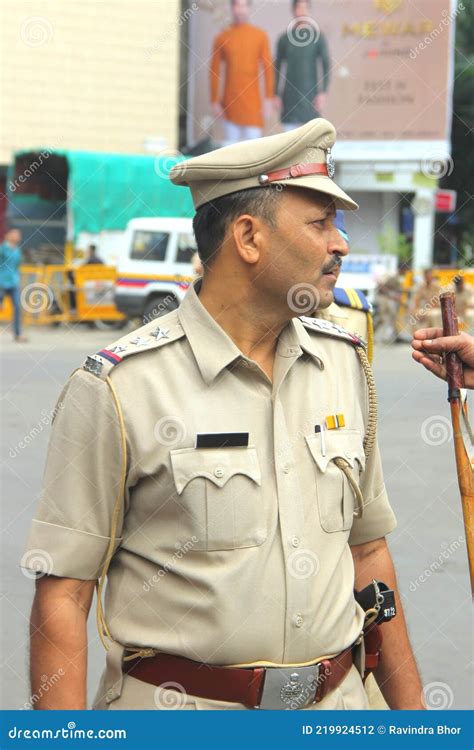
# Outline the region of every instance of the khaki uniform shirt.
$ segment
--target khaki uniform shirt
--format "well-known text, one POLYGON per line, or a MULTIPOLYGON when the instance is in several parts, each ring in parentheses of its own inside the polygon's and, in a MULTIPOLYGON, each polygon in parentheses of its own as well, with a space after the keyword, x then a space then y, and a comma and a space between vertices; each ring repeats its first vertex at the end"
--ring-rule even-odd
POLYGON ((272 383, 256 363, 245 357, 203 306, 192 286, 179 309, 128 334, 96 358, 99 377, 81 368, 73 373, 60 397, 49 448, 40 505, 29 536, 28 549, 42 550, 46 572, 62 577, 97 579, 109 540, 113 507, 120 487, 121 429, 113 394, 105 378, 107 370, 122 410, 126 439, 126 484, 105 599, 106 620, 113 638, 124 645, 151 647, 207 663, 226 664, 258 662, 299 663, 338 653, 359 637, 364 614, 353 598, 354 572, 350 546, 383 537, 397 525, 387 498, 377 448, 366 465, 362 443, 367 421, 367 386, 353 343, 322 332, 314 319, 291 320, 279 336, 272 383), (345 456, 359 478, 366 504, 362 519, 353 518, 354 498, 349 483, 331 459, 345 456), (248 446, 196 448, 196 435, 204 433, 248 433, 248 446), (325 447, 315 429, 327 416, 343 412, 346 427, 325 432, 325 447))

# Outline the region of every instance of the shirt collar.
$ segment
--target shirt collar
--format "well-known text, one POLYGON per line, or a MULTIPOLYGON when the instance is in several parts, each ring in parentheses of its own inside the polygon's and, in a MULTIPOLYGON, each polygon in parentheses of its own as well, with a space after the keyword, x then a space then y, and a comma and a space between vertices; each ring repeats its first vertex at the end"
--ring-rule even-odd
POLYGON ((178 316, 205 382, 208 386, 225 367, 243 355, 235 344, 209 313, 199 300, 198 293, 201 283, 201 279, 196 279, 190 286, 178 310, 178 316))
MULTIPOLYGON (((190 286, 178 310, 179 319, 190 345, 204 381, 209 386, 220 372, 230 364, 239 359, 247 359, 236 345, 206 309, 199 299, 198 294, 202 279, 196 279, 190 286)), ((276 350, 277 356, 290 357, 299 357, 302 349, 317 360, 319 367, 323 367, 321 352, 315 342, 315 337, 310 336, 300 321, 296 319, 291 319, 280 334, 276 350)))
POLYGON ((300 347, 315 360, 320 369, 324 369, 324 353, 322 348, 320 345, 320 338, 316 336, 311 336, 301 321, 297 318, 293 318, 289 323, 287 328, 292 328, 295 336, 298 341, 300 347))

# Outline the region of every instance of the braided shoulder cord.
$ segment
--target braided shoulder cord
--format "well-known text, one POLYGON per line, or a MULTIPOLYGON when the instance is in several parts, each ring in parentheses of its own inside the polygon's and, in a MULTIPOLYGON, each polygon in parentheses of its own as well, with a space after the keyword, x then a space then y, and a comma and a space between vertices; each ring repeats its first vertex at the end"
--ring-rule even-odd
MULTIPOLYGON (((368 416, 367 429, 363 441, 364 453, 367 461, 371 453, 375 444, 376 437, 377 415, 377 403, 375 382, 371 366, 366 352, 364 346, 356 346, 356 351, 361 363, 367 381, 368 391, 368 416)), ((355 497, 357 504, 357 508, 353 515, 357 518, 361 518, 363 514, 364 504, 363 496, 358 483, 353 473, 349 463, 341 457, 336 457, 334 462, 347 478, 355 497)))
POLYGON ((373 449, 376 440, 377 418, 377 399, 375 382, 371 366, 364 347, 362 346, 356 346, 355 348, 366 377, 368 389, 368 419, 367 428, 363 443, 366 459, 368 459, 373 449))

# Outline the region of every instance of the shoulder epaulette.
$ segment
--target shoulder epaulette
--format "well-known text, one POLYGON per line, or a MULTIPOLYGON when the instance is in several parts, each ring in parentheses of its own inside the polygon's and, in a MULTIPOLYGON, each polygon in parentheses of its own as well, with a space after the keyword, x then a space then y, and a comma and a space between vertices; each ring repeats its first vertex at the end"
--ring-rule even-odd
POLYGON ((162 318, 154 320, 124 336, 96 353, 88 356, 82 365, 83 369, 102 379, 106 379, 112 368, 130 356, 147 351, 157 349, 180 338, 185 335, 177 316, 174 311, 162 318))
POLYGON ((336 323, 322 319, 310 317, 302 316, 298 318, 306 328, 320 334, 324 334, 347 341, 355 345, 365 347, 367 346, 365 341, 336 323))
POLYGON ((348 288, 343 288, 335 287, 333 291, 334 297, 334 301, 341 306, 372 313, 372 305, 362 291, 358 289, 348 288))

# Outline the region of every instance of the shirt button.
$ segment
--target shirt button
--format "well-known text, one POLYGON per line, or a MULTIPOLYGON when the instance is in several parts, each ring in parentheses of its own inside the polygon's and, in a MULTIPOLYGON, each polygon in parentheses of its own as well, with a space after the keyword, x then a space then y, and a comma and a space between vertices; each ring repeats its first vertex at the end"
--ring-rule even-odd
POLYGON ((301 614, 297 614, 294 621, 297 628, 299 628, 303 626, 304 620, 303 616, 301 614))
POLYGON ((295 547, 295 548, 299 546, 300 542, 299 538, 296 536, 294 536, 291 541, 292 546, 295 547))
POLYGON ((284 464, 282 468, 283 472, 283 473, 288 474, 290 472, 290 468, 288 464, 284 464))
POLYGON ((218 478, 222 478, 225 474, 225 469, 222 467, 216 467, 214 471, 214 475, 218 478))

